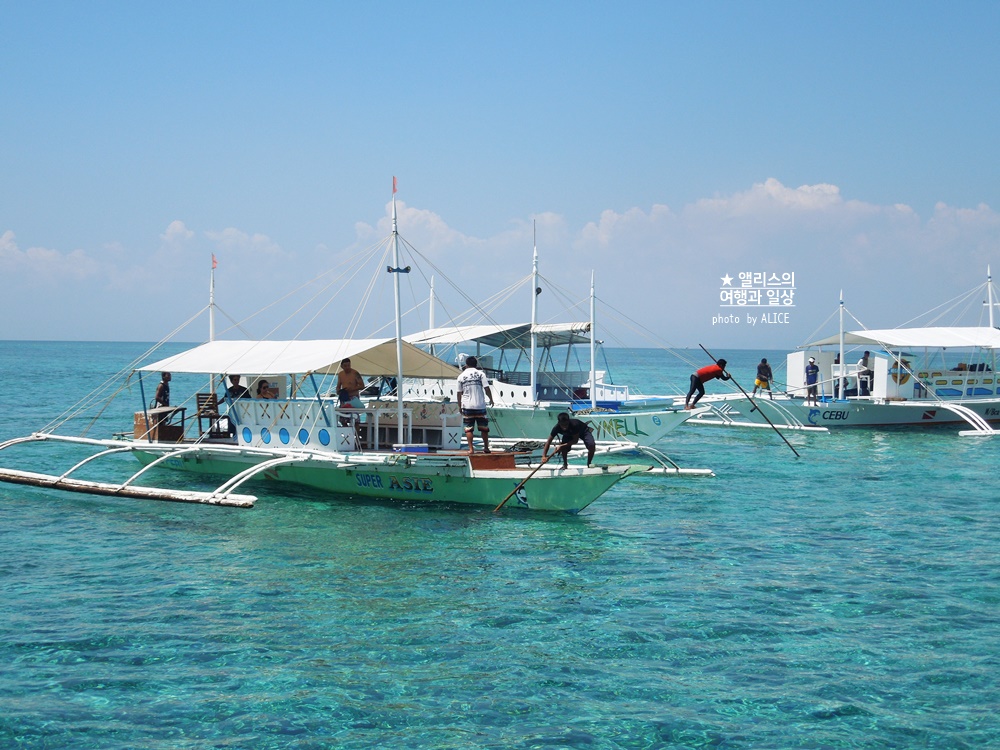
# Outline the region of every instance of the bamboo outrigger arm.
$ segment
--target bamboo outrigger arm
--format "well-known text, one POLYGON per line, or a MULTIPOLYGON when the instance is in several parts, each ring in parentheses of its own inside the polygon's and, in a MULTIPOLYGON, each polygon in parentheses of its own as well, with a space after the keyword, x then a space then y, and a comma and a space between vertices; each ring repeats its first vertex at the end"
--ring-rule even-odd
MULTIPOLYGON (((221 489, 211 492, 140 486, 134 485, 134 481, 152 465, 168 457, 184 452, 197 451, 197 447, 170 452, 146 466, 123 483, 114 483, 77 479, 70 476, 80 468, 98 458, 117 453, 134 451, 141 446, 131 445, 106 449, 81 461, 60 475, 55 475, 12 469, 0 468, 0 481, 10 483, 107 496, 158 500, 249 508, 253 507, 257 497, 250 495, 235 494, 221 489)), ((30 436, 10 440, 0 444, 0 450, 16 444, 49 440, 96 445, 106 445, 100 441, 83 438, 74 438, 37 433, 30 436)))

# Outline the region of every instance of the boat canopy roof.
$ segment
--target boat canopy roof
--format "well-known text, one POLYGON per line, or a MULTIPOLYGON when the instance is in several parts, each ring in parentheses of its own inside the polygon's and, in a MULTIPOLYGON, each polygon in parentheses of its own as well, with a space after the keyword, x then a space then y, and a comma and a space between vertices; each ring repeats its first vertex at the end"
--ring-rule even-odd
MULTIPOLYGON (((216 340, 138 368, 142 371, 164 371, 181 373, 278 375, 285 374, 337 374, 342 359, 351 358, 353 368, 366 375, 395 375, 397 370, 396 339, 350 339, 271 341, 242 341, 216 340)), ((459 369, 404 341, 403 346, 403 377, 447 378, 457 377, 459 369)))
MULTIPOLYGON (((916 328, 885 329, 844 332, 844 344, 859 345, 870 345, 890 349, 943 348, 973 348, 1000 349, 1000 329, 988 327, 920 327, 916 328)), ((838 345, 841 337, 837 334, 832 336, 806 344, 799 348, 834 345, 838 345)))
MULTIPOLYGON (((530 347, 531 323, 509 325, 489 324, 441 327, 430 329, 403 337, 406 341, 423 346, 434 345, 455 345, 467 342, 472 342, 496 349, 526 349, 530 347)), ((542 347, 590 343, 590 322, 576 322, 572 323, 536 324, 534 328, 538 345, 542 347)))

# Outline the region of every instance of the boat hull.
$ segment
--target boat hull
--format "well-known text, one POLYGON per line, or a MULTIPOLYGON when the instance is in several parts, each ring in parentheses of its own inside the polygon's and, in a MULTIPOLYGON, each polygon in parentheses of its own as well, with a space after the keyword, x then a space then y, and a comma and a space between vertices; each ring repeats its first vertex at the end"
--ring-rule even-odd
MULTIPOLYGON (((305 456, 300 459, 263 470, 257 477, 267 481, 294 484, 344 496, 422 502, 451 503, 496 506, 516 489, 506 506, 545 511, 579 512, 628 475, 644 471, 649 468, 629 465, 561 469, 542 466, 532 476, 528 469, 473 469, 468 457, 431 455, 424 457, 398 455, 369 458, 359 455, 305 456)), ((171 469, 232 478, 275 457, 266 454, 242 451, 182 452, 152 446, 147 449, 137 447, 133 453, 144 466, 173 452, 159 464, 171 469)))
POLYGON ((1000 399, 965 400, 952 402, 930 401, 894 401, 860 398, 821 401, 817 406, 807 405, 804 399, 777 396, 773 399, 755 399, 756 409, 745 396, 704 398, 699 404, 710 406, 711 410, 693 418, 690 424, 768 425, 764 415, 775 425, 782 425, 830 428, 918 425, 953 424, 968 424, 967 420, 957 412, 949 409, 949 404, 964 407, 988 422, 1000 422, 1000 399))

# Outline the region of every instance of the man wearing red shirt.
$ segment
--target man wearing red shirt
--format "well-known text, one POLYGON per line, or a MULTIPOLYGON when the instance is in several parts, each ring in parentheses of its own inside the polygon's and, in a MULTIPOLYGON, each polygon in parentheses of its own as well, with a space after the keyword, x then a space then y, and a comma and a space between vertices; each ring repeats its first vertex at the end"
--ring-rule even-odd
POLYGON ((704 383, 713 379, 729 380, 731 376, 724 370, 728 362, 724 359, 719 359, 716 364, 707 366, 700 369, 695 373, 691 375, 690 388, 685 401, 685 409, 693 409, 696 405, 698 401, 705 393, 704 383), (692 403, 691 398, 697 391, 697 394, 692 403))

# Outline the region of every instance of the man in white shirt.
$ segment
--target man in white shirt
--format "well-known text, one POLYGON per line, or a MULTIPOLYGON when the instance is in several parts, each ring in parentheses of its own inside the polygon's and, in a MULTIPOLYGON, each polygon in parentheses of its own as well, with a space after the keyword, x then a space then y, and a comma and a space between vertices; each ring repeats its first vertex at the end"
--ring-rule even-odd
POLYGON ((869 364, 870 351, 864 351, 862 358, 858 361, 858 374, 859 396, 869 396, 871 392, 872 380, 874 373, 869 364))
POLYGON ((473 441, 473 430, 478 427, 483 441, 485 453, 490 453, 489 444, 489 425, 486 408, 486 399, 492 407, 494 402, 485 372, 479 369, 476 357, 470 355, 465 362, 466 367, 457 379, 457 398, 459 409, 463 416, 463 423, 470 454, 474 452, 473 441))

